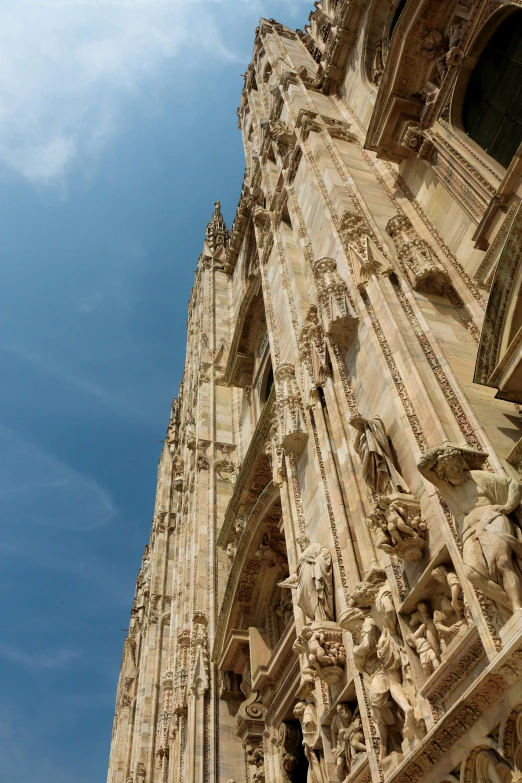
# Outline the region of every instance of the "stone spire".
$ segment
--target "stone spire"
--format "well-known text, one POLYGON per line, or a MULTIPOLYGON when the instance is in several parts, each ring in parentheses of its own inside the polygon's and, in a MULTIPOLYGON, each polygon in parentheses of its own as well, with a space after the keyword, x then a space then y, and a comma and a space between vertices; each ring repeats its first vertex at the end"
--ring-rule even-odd
POLYGON ((228 245, 229 233, 220 209, 220 202, 216 201, 213 215, 211 220, 207 226, 206 233, 206 242, 211 252, 215 253, 221 245, 225 248, 228 245))

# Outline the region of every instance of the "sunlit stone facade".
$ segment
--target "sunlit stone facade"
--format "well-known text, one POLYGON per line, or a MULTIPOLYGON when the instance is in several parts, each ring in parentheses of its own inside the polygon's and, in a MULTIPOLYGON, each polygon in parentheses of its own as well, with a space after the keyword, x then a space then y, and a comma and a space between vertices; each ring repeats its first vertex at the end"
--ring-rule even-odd
POLYGON ((273 20, 260 20, 238 112, 247 170, 230 232, 217 204, 206 234, 188 310, 187 352, 182 385, 173 404, 158 472, 157 498, 150 537, 139 574, 118 684, 108 783, 377 783, 387 781, 514 783, 522 777, 522 497, 519 405, 522 401, 521 211, 521 2, 496 0, 327 0, 317 3, 304 32, 291 30, 273 20))

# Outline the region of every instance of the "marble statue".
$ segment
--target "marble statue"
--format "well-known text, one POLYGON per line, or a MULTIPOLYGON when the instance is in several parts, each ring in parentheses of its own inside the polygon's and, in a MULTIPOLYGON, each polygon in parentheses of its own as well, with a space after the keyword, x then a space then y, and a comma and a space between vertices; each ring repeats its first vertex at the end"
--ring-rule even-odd
POLYGON ((329 550, 325 547, 317 543, 312 544, 306 535, 302 535, 297 538, 301 551, 295 573, 278 585, 278 586, 297 590, 297 603, 310 620, 320 622, 334 620, 333 609, 333 591, 332 560, 329 550))
POLYGON ((305 701, 301 701, 296 704, 294 710, 294 715, 300 720, 303 737, 303 745, 306 758, 308 762, 308 768, 307 783, 326 783, 320 761, 317 755, 314 751, 321 746, 321 737, 319 720, 315 698, 312 694, 308 694, 305 701))
POLYGON ((406 636, 407 643, 416 651, 419 656, 421 665, 424 673, 428 678, 441 663, 435 651, 426 637, 426 626, 422 623, 416 631, 406 636))
POLYGON ((496 603, 505 622, 512 612, 522 608, 522 530, 508 517, 519 505, 522 499, 522 482, 501 474, 470 468, 470 464, 479 459, 484 459, 485 455, 470 448, 451 444, 429 449, 421 458, 418 464, 419 472, 441 492, 457 522, 463 545, 463 559, 466 575, 473 585, 496 603))
POLYGON ((361 462, 364 480, 373 492, 379 495, 388 495, 394 491, 409 492, 406 483, 395 467, 391 450, 384 424, 377 415, 368 420, 360 416, 350 418, 350 424, 358 431, 354 446, 361 462))
POLYGON ((403 740, 413 741, 423 729, 423 719, 411 672, 411 668, 405 646, 399 633, 397 617, 389 585, 386 581, 379 588, 374 600, 375 617, 354 608, 345 626, 354 634, 355 644, 353 650, 354 662, 358 670, 366 674, 370 681, 369 693, 371 714, 378 727, 380 738, 380 760, 384 761, 392 752, 401 752, 403 740))
POLYGON ((331 725, 333 748, 333 753, 335 758, 336 774, 339 783, 343 783, 349 774, 353 763, 356 758, 367 751, 358 706, 353 714, 350 706, 346 703, 339 703, 331 725))

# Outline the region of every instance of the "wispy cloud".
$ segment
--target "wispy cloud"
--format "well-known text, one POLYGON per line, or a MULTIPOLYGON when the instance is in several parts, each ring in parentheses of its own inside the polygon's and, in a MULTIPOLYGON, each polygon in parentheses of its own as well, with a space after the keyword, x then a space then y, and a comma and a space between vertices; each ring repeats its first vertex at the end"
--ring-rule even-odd
POLYGON ((25 439, 6 427, 0 426, 0 453, 8 455, 0 475, 0 514, 4 526, 21 518, 36 525, 73 530, 87 530, 102 526, 115 517, 118 512, 109 493, 91 477, 83 475, 70 466, 60 461, 40 446, 25 439))
POLYGON ((69 664, 73 660, 77 657, 78 653, 72 650, 66 648, 48 651, 49 652, 27 652, 11 645, 2 643, 0 646, 0 654, 12 661, 33 670, 50 669, 58 669, 69 664))
POLYGON ((198 59, 208 64, 213 61, 239 61, 242 55, 236 50, 236 44, 225 40, 226 25, 217 25, 216 10, 222 15, 234 15, 244 3, 236 0, 191 0, 99 0, 19 0, 0 6, 0 161, 37 185, 52 183, 64 187, 64 176, 73 163, 81 163, 83 170, 121 127, 124 99, 139 90, 147 79, 158 74, 166 61, 180 56, 181 67, 198 59))

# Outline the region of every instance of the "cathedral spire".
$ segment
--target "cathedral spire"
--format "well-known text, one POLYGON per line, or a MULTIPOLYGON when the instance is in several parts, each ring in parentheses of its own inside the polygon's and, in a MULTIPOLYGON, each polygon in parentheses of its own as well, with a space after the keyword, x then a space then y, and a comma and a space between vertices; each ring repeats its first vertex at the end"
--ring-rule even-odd
POLYGON ((211 220, 207 226, 206 233, 206 242, 212 253, 216 252, 220 246, 226 247, 228 243, 229 233, 220 209, 220 201, 216 201, 214 207, 214 212, 211 220))

